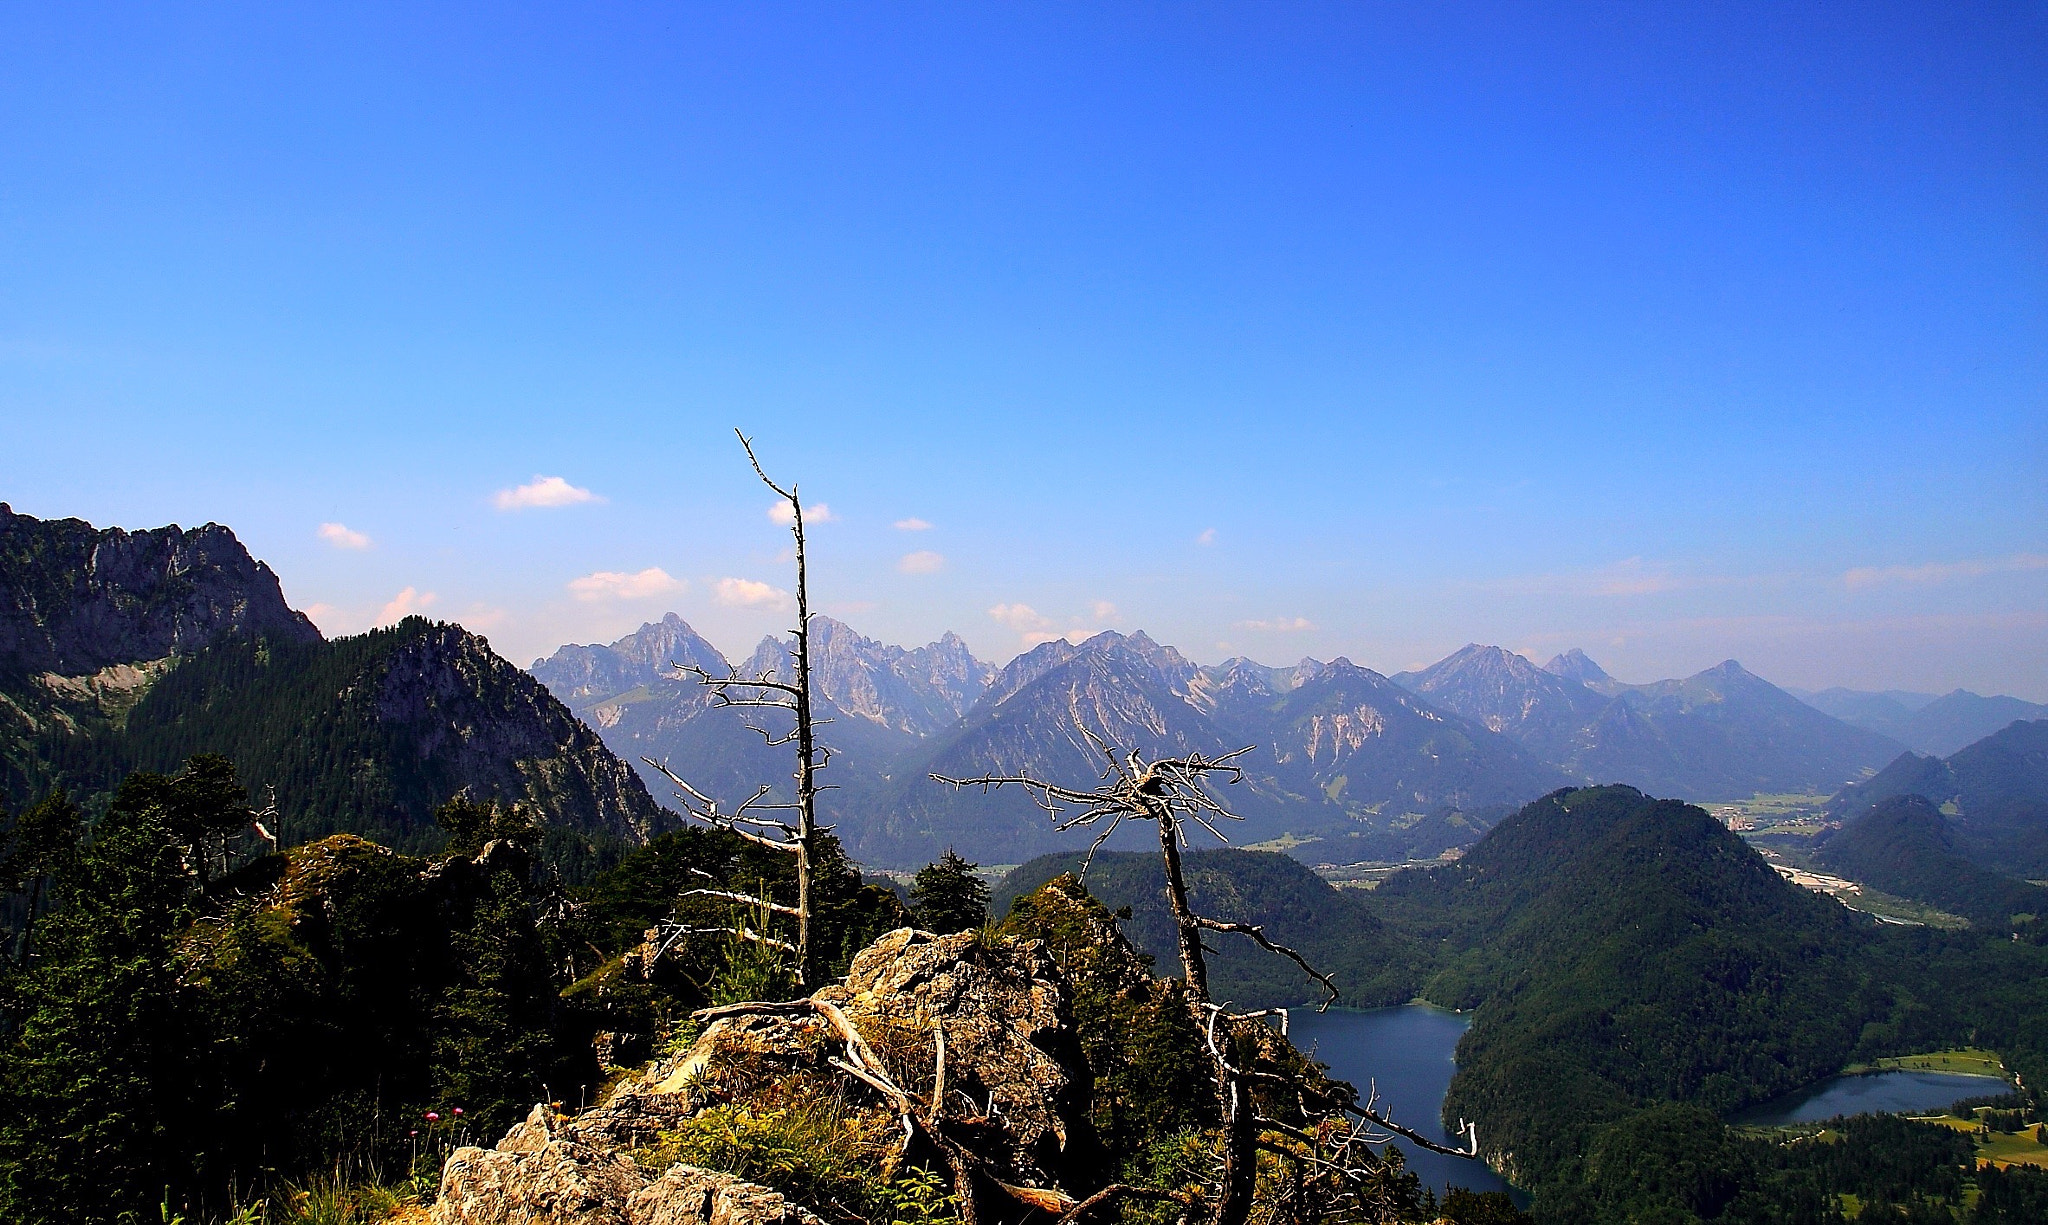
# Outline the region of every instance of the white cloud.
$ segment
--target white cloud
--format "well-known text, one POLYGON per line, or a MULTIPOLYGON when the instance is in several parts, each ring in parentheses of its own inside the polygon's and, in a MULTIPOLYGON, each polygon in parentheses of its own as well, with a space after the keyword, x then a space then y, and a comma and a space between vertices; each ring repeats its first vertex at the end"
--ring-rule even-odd
POLYGON ((343 610, 333 605, 323 602, 317 602, 302 610, 309 619, 326 634, 332 635, 338 632, 343 610))
POLYGON ((1217 531, 1213 526, 1202 531, 1196 538, 1196 543, 1203 546, 1209 546, 1214 544, 1217 538, 1217 531))
POLYGON ((1099 623, 1108 623, 1114 621, 1118 616, 1118 609, 1114 603, 1104 600, 1097 600, 1092 603, 1091 607, 1095 620, 1099 623))
POLYGON ((2004 558, 1972 559, 1947 563, 1929 563, 1916 566, 1865 567, 1848 570, 1843 576, 1844 585, 1853 590, 1890 585, 1933 585, 1999 573, 2048 569, 2048 555, 2020 554, 2004 558))
POLYGON ((1243 621, 1236 624, 1241 628, 1263 632, 1301 632, 1314 629, 1314 624, 1304 617, 1277 617, 1272 619, 1243 621))
POLYGON ((987 615, 998 622, 1022 634, 1049 629, 1053 622, 1029 606, 1021 603, 996 605, 987 610, 987 615))
MULTIPOLYGON (((794 511, 787 501, 779 500, 767 507, 767 515, 772 522, 786 526, 793 525, 795 518, 794 511)), ((805 508, 805 519, 807 524, 832 522, 837 519, 827 503, 819 502, 805 508)))
POLYGON ((933 574, 943 568, 946 559, 939 553, 928 550, 922 550, 903 555, 896 564, 897 571, 907 574, 933 574))
POLYGON ((494 497, 494 504, 501 512, 530 508, 556 508, 585 503, 604 502, 603 498, 588 489, 574 486, 559 476, 545 476, 536 474, 531 482, 517 487, 498 491, 494 497))
POLYGON ((507 610, 480 604, 473 605, 470 609, 454 619, 473 632, 481 634, 488 634, 510 623, 511 615, 507 610))
POLYGON ((1023 646, 1028 649, 1048 642, 1060 640, 1065 636, 1061 633, 1046 631, 1034 631, 1022 634, 1021 638, 1023 646))
POLYGON ((687 583, 671 576, 658 567, 651 567, 636 573, 600 571, 574 579, 566 587, 577 599, 585 601, 612 600, 637 600, 678 593, 687 589, 687 583))
POLYGON ((714 586, 715 597, 720 604, 733 607, 762 607, 787 608, 792 601, 789 593, 764 582, 734 577, 725 577, 717 580, 714 586))
POLYGON ((931 530, 933 526, 930 522, 917 517, 910 517, 893 522, 893 526, 896 530, 918 532, 931 530))
POLYGON ((373 624, 379 626, 392 625, 408 616, 422 612, 436 602, 437 596, 434 592, 419 593, 415 587, 407 586, 382 608, 373 624))
POLYGON ((362 550, 370 547, 371 541, 367 535, 350 529, 338 522, 321 523, 318 529, 318 536, 338 548, 354 550, 362 550))

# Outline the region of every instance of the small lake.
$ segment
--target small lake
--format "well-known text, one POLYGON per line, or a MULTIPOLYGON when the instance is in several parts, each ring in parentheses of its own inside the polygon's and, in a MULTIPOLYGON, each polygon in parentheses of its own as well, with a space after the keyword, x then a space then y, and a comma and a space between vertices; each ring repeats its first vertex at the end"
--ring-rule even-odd
POLYGON ((1999 1094, 2010 1090, 2009 1084, 1999 1077, 1911 1071, 1887 1071, 1869 1074, 1839 1076, 1735 1115, 1731 1121, 1750 1125, 1773 1126, 1821 1121, 1839 1116, 1878 1113, 1932 1113, 1959 1099, 1999 1094))
MULTIPOLYGON (((1455 1068, 1454 1049, 1469 1024, 1469 1017, 1420 1004, 1364 1011, 1333 1011, 1321 1014, 1305 1009, 1290 1011, 1290 1034, 1295 1044, 1329 1066, 1333 1075, 1355 1085, 1362 1097, 1376 1080, 1383 1112, 1394 1121, 1440 1143, 1453 1143, 1440 1122, 1442 1103, 1455 1068)), ((1409 1142, 1397 1139, 1409 1168, 1440 1194, 1451 1185, 1482 1191, 1509 1191, 1508 1184, 1480 1160, 1454 1158, 1420 1150, 1409 1142)))

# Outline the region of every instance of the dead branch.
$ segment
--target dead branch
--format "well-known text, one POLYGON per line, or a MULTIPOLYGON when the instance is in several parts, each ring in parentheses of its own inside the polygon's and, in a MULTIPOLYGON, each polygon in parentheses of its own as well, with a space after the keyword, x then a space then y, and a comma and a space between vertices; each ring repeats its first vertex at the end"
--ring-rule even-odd
POLYGON ((1261 927, 1240 922, 1223 922, 1197 915, 1196 921, 1203 929, 1245 935, 1270 952, 1287 957, 1293 961, 1307 974, 1321 984, 1328 993, 1328 997, 1317 1010, 1324 1011, 1340 997, 1340 991, 1328 975, 1316 969, 1296 950, 1273 941, 1267 937, 1261 927))
POLYGON ((1105 1187, 1075 1204, 1056 1221, 1054 1225, 1076 1225, 1090 1214, 1118 1199, 1133 1199, 1178 1203, 1186 1207, 1200 1207, 1200 1199, 1186 1192, 1128 1184, 1116 1183, 1105 1187))

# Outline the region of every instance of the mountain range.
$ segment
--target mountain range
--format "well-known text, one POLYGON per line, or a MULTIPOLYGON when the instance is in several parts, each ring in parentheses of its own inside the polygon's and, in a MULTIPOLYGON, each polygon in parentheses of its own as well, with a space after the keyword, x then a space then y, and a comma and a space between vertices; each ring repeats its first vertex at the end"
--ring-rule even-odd
MULTIPOLYGON (((1497 647, 1470 645, 1430 668, 1389 678, 1343 658, 1273 667, 1240 657, 1204 667, 1141 632, 1041 643, 998 670, 973 658, 955 634, 915 650, 886 646, 823 616, 813 621, 820 710, 834 721, 820 733, 836 750, 832 791, 821 802, 853 853, 874 864, 914 866, 951 844, 987 861, 1011 862, 1073 847, 1077 834, 1056 832, 1044 811, 1018 790, 950 789, 928 778, 1022 773, 1071 787, 1092 787, 1105 765, 1076 725, 1148 754, 1223 753, 1246 747, 1241 781, 1221 793, 1242 821, 1224 832, 1237 844, 1281 846, 1318 861, 1422 859, 1471 842, 1501 815, 1535 796, 1577 782, 1623 782, 1657 793, 1704 801, 1744 799, 1761 792, 1825 795, 1873 774, 1903 751, 1898 743, 1825 714, 1730 661, 1685 679, 1625 685, 1577 650, 1539 666, 1497 647)), ((701 684, 660 660, 727 674, 728 663, 673 613, 608 646, 566 646, 531 669, 627 758, 664 760, 703 791, 734 801, 764 781, 786 786, 789 760, 743 726, 735 711, 714 709, 701 684)), ((781 666, 788 644, 767 638, 740 670, 754 673, 781 666)), ((1110 845, 1138 846, 1135 830, 1110 845)), ((666 783, 643 765, 651 788, 666 783)))
POLYGON ((1424 670, 1393 678, 1438 706, 1477 720, 1581 780, 1622 781, 1654 794, 1703 801, 1746 799, 1758 793, 1829 794, 1888 763, 1902 748, 1897 742, 1827 715, 1728 660, 1691 677, 1636 686, 1616 682, 1580 651, 1555 658, 1541 670, 1520 655, 1474 643, 1424 670))
POLYGON ((2017 721, 2048 719, 2048 706, 2005 695, 1985 696, 1960 688, 1942 696, 1897 690, 1877 692, 1833 688, 1815 693, 1793 691, 1807 703, 1846 722, 1886 736, 1919 753, 1945 757, 2017 721))
MULTIPOLYGON (((1146 753, 1247 751, 1240 781, 1218 793, 1241 819, 1224 830, 1234 844, 1282 847, 1314 862, 1426 858, 1469 843, 1519 803, 1572 783, 1617 781, 1695 801, 1894 785, 1879 775, 1929 769, 1895 742, 1808 705, 1730 662, 1682 680, 1626 685, 1578 650, 1539 666, 1496 647, 1470 645, 1433 666, 1391 678, 1342 658, 1274 667, 1240 657, 1205 667, 1141 632, 1042 643, 999 668, 976 658, 956 634, 913 649, 877 642, 828 617, 812 624, 817 704, 834 757, 823 806, 852 854, 878 865, 916 866, 951 844, 987 862, 1014 862, 1076 846, 1022 793, 945 788, 927 776, 1019 772, 1070 786, 1093 786, 1103 765, 1077 725, 1146 753)), ((90 798, 133 768, 168 768, 191 752, 228 751, 253 785, 276 788, 286 833, 363 832, 415 851, 438 840, 430 810, 454 793, 524 802, 579 839, 633 844, 672 819, 653 798, 670 788, 641 758, 663 761, 708 793, 736 799, 763 782, 787 787, 791 761, 675 664, 727 675, 727 659, 674 613, 608 645, 566 646, 522 673, 461 627, 422 621, 330 642, 284 600, 276 577, 221 525, 131 532, 20 515, 0 504, 0 794, 13 807, 63 784, 90 798)), ((1936 803, 1963 803, 1957 838, 1971 854, 2029 847, 2026 821, 2000 834, 1980 784, 1960 781, 1936 803)), ((788 640, 767 637, 739 670, 788 674, 788 640)), ((1971 749, 1955 759, 1968 777, 1989 750, 1971 749)))
POLYGON ((541 685, 460 626, 409 619, 394 627, 330 641, 285 602, 276 577, 222 525, 129 532, 69 520, 39 520, 0 505, 0 797, 14 811, 60 786, 93 805, 134 769, 172 770, 193 753, 229 755, 261 805, 274 793, 277 836, 290 843, 337 831, 367 834, 400 849, 431 849, 441 841, 432 811, 453 796, 520 803, 547 827, 553 850, 566 862, 646 839, 669 819, 630 769, 541 685))

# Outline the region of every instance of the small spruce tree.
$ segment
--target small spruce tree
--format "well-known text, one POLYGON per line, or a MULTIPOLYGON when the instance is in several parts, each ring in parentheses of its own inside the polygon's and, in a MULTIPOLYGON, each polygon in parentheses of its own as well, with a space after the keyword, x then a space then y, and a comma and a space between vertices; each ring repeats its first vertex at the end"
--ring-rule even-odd
POLYGON ((979 864, 963 859, 950 846, 940 860, 929 864, 917 873, 909 893, 911 907, 922 927, 939 934, 948 934, 981 927, 988 921, 989 888, 974 874, 979 864))

